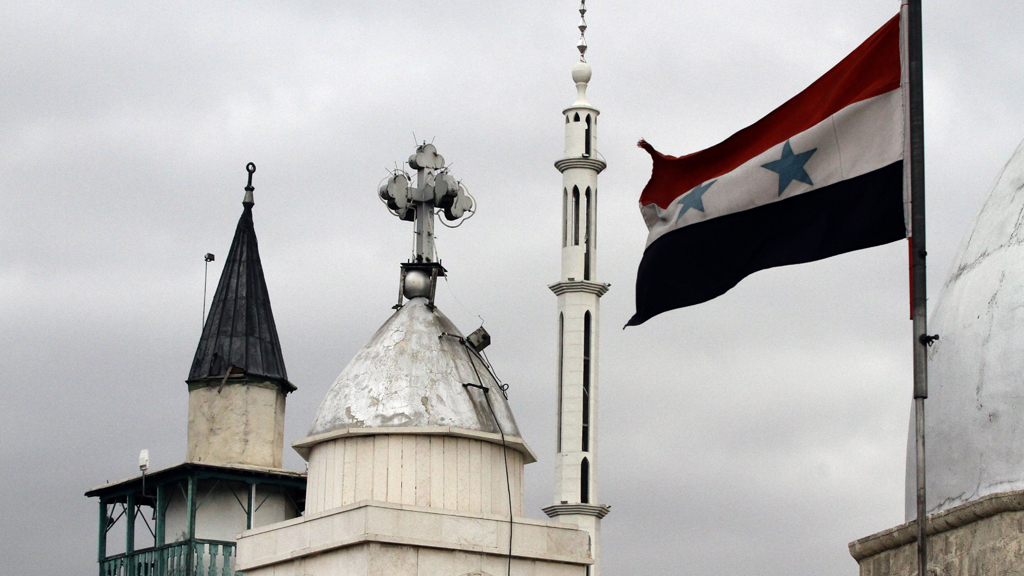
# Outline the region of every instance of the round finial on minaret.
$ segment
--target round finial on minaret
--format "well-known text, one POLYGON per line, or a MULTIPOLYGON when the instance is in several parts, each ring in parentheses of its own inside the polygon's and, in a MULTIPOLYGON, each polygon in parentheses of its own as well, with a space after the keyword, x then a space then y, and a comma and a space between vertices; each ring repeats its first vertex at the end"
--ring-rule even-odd
POLYGON ((577 89, 577 98, 572 106, 590 106, 586 93, 587 86, 592 76, 592 70, 590 64, 584 61, 580 61, 575 64, 572 69, 572 78, 576 85, 577 89))
POLYGON ((243 201, 243 205, 254 205, 254 199, 253 195, 254 189, 252 185, 252 178, 256 168, 255 163, 250 162, 245 166, 248 173, 248 182, 245 188, 245 195, 243 201))
POLYGON ((572 69, 572 78, 574 82, 578 84, 580 83, 585 84, 589 83, 592 76, 592 69, 588 62, 581 61, 575 64, 572 69))

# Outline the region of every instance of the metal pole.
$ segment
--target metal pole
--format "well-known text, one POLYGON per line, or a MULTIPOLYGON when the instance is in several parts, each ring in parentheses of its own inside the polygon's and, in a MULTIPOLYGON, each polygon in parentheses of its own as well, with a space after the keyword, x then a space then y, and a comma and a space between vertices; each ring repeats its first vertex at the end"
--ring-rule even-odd
POLYGON ((192 576, 196 574, 197 570, 195 565, 196 535, 196 513, 197 509, 196 500, 198 493, 198 486, 197 477, 194 472, 187 479, 186 507, 187 511, 187 529, 186 552, 187 562, 185 572, 185 576, 192 576))
POLYGON ((135 523, 137 508, 135 494, 128 494, 126 498, 126 552, 129 556, 134 551, 135 523))
POLYGON ((196 509, 197 483, 197 479, 195 475, 190 475, 187 480, 186 509, 188 515, 186 522, 187 539, 190 543, 195 537, 196 509))
POLYGON ((927 396, 927 317, 925 187, 922 44, 921 0, 904 0, 902 8, 906 44, 905 61, 908 68, 907 102, 909 149, 909 180, 911 196, 911 249, 912 261, 914 394, 916 451, 918 576, 927 576, 927 522, 925 456, 925 400, 927 396))
POLYGON ((206 316, 205 311, 205 307, 207 296, 208 272, 208 268, 209 260, 207 259, 204 264, 204 286, 203 305, 202 316, 201 329, 205 327, 205 320, 206 316))
POLYGON ((158 485, 156 491, 155 538, 155 547, 162 547, 165 543, 165 511, 166 505, 165 501, 167 497, 166 490, 163 485, 158 485))
POLYGON ((916 450, 917 513, 918 576, 927 576, 927 535, 926 531, 927 523, 925 461, 925 425, 924 404, 925 398, 915 398, 914 402, 915 408, 916 450))
POLYGON ((106 557, 106 547, 109 517, 107 511, 107 504, 101 497, 99 504, 99 524, 98 547, 98 561, 100 565, 100 575, 102 576, 103 572, 103 562, 106 557))
POLYGON ((251 530, 254 526, 255 503, 256 499, 256 483, 251 483, 249 489, 247 515, 247 530, 251 530))

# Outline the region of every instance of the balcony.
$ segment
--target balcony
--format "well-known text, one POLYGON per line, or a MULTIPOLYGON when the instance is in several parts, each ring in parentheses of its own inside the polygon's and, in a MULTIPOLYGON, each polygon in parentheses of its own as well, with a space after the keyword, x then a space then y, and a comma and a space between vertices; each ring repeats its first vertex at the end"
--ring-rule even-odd
POLYGON ((246 466, 187 462, 140 476, 108 484, 89 491, 86 496, 99 498, 97 555, 100 576, 235 576, 235 536, 245 530, 289 519, 304 513, 305 474, 293 471, 246 466), (118 548, 108 551, 108 540, 118 548))
POLYGON ((231 542, 198 539, 138 550, 128 553, 107 557, 100 561, 100 576, 235 576, 235 543, 231 542))

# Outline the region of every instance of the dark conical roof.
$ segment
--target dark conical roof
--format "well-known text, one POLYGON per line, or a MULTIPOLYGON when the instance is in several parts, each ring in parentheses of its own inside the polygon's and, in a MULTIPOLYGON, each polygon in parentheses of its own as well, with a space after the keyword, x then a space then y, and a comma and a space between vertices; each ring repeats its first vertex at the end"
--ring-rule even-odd
POLYGON ((265 378, 278 383, 288 392, 296 388, 288 381, 281 348, 258 250, 258 244, 253 224, 252 201, 246 201, 217 287, 188 378, 189 382, 212 378, 223 379, 230 369, 234 375, 240 371, 248 376, 265 378))

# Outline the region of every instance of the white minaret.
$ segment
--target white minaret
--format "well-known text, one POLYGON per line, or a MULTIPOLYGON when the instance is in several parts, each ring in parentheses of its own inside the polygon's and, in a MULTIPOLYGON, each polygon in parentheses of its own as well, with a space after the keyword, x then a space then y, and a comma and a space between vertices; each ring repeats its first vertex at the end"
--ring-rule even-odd
POLYGON ((586 46, 585 0, 580 5, 580 61, 572 68, 572 76, 577 88, 577 100, 563 112, 565 119, 565 155, 554 164, 563 175, 563 211, 561 280, 549 287, 558 297, 558 325, 557 424, 554 504, 543 510, 550 517, 576 524, 590 533, 594 564, 588 572, 589 576, 597 576, 599 572, 599 548, 600 520, 609 512, 609 506, 598 503, 597 450, 599 298, 608 291, 609 285, 596 282, 596 213, 598 175, 607 165, 598 157, 596 131, 598 112, 587 100, 586 92, 592 69, 585 59, 586 46))

